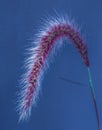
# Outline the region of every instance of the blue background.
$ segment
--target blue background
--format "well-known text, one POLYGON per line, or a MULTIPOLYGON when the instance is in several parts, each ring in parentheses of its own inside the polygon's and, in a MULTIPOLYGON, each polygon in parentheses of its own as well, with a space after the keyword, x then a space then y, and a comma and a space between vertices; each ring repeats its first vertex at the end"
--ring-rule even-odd
POLYGON ((0 130, 97 130, 97 122, 96 117, 89 86, 80 86, 71 84, 55 77, 59 76, 63 76, 74 81, 79 81, 85 84, 88 84, 88 77, 87 70, 79 54, 73 46, 72 44, 66 44, 63 48, 55 57, 54 61, 45 75, 42 84, 42 92, 40 95, 40 99, 38 103, 36 108, 33 108, 31 116, 29 122, 24 122, 18 123, 18 115, 15 109, 17 104, 16 103, 17 98, 16 93, 19 89, 18 87, 20 75, 24 72, 22 68, 24 59, 25 48, 33 41, 34 32, 35 34, 37 30, 41 25, 41 18, 45 18, 45 16, 55 15, 54 8, 60 14, 64 14, 64 12, 71 16, 75 21, 82 29, 82 33, 86 39, 88 47, 89 52, 89 56, 91 64, 91 70, 95 87, 96 96, 98 105, 101 124, 102 126, 102 88, 101 84, 102 76, 102 57, 101 59, 102 51, 102 1, 100 0, 41 0, 0 0, 0 130))

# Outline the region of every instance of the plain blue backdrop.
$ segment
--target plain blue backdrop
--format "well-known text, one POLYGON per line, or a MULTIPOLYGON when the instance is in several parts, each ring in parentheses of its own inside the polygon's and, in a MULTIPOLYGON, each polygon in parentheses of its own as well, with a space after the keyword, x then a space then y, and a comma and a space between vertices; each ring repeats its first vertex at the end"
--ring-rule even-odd
POLYGON ((77 24, 81 27, 83 34, 87 42, 90 60, 91 64, 91 68, 96 95, 100 118, 101 124, 102 126, 102 87, 101 83, 102 79, 102 57, 101 59, 102 53, 102 0, 0 0, 0 130, 97 130, 97 122, 96 117, 89 86, 83 86, 73 85, 57 78, 57 76, 63 76, 67 78, 72 80, 79 81, 85 84, 88 84, 88 77, 87 70, 79 54, 73 46, 73 45, 66 42, 66 44, 63 48, 55 57, 54 62, 50 64, 50 68, 44 76, 42 84, 42 92, 40 95, 40 99, 37 104, 37 108, 33 108, 31 116, 28 122, 24 122, 18 123, 19 116, 15 109, 17 105, 16 103, 17 97, 16 93, 19 89, 18 87, 20 75, 23 73, 22 65, 23 67, 24 55, 26 46, 29 46, 33 40, 34 35, 41 25, 41 19, 51 15, 53 16, 55 14, 54 10, 57 10, 58 13, 64 14, 64 12, 73 18, 77 24))

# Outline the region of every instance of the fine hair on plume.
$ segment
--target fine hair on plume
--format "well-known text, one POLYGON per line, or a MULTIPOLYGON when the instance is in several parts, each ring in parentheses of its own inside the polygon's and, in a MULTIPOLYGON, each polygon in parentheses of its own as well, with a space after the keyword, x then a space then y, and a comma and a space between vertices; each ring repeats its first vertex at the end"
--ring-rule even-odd
POLYGON ((96 115, 98 126, 98 130, 100 130, 100 124, 98 112, 95 95, 92 79, 90 68, 90 61, 88 55, 88 50, 86 41, 85 41, 80 32, 80 30, 75 24, 73 21, 74 20, 70 20, 67 15, 56 15, 58 16, 46 18, 44 22, 42 23, 45 25, 37 29, 39 30, 37 34, 35 34, 33 43, 32 43, 31 47, 27 49, 29 51, 27 51, 29 55, 26 59, 24 64, 25 68, 25 71, 23 75, 22 74, 22 79, 20 84, 21 88, 18 95, 18 103, 17 110, 19 113, 19 121, 23 120, 28 119, 31 113, 32 106, 36 106, 36 103, 39 97, 39 93, 41 88, 41 83, 44 73, 47 69, 51 58, 49 57, 54 57, 54 55, 65 42, 63 41, 66 40, 68 44, 69 41, 73 44, 80 54, 87 69, 88 70, 89 82, 90 87, 96 113, 96 115))

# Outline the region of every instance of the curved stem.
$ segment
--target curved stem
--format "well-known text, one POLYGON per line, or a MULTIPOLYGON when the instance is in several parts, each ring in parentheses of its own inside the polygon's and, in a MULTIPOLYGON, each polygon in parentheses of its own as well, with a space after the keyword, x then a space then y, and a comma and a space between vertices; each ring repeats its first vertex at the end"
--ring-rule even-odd
POLYGON ((99 116, 98 109, 96 100, 94 88, 92 80, 91 72, 89 66, 88 69, 89 80, 91 92, 94 104, 96 115, 98 126, 98 130, 101 130, 99 116))

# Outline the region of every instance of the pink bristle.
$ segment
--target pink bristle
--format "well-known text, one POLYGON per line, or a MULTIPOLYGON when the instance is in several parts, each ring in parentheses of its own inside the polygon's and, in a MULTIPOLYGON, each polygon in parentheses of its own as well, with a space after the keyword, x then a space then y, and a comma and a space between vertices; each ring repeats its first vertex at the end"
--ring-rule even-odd
POLYGON ((88 59, 86 43, 85 42, 81 36, 80 32, 72 25, 74 24, 68 23, 66 19, 62 20, 59 18, 60 19, 55 19, 55 21, 51 22, 53 24, 48 25, 48 27, 44 29, 42 34, 37 38, 38 40, 36 44, 36 47, 32 47, 32 52, 31 59, 26 77, 24 80, 24 88, 21 93, 21 99, 19 104, 19 108, 20 120, 22 120, 30 116, 31 110, 33 104, 35 105, 39 94, 40 86, 40 82, 43 72, 44 68, 46 65, 48 57, 52 51, 53 51, 56 46, 59 46, 64 43, 58 43, 57 44, 58 40, 67 38, 71 40, 80 53, 83 59, 86 66, 89 67, 89 59, 88 59), (23 96, 22 94, 23 92, 23 96))

